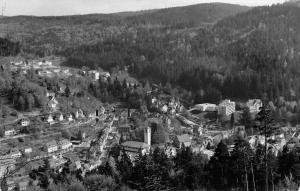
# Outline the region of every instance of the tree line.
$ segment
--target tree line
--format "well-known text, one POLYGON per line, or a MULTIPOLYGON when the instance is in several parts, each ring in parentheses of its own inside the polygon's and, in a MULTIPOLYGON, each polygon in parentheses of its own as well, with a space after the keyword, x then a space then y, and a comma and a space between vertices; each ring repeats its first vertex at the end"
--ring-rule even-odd
MULTIPOLYGON (((169 158, 165 153, 164 149, 156 148, 147 155, 138 154, 133 162, 122 148, 113 151, 107 161, 101 166, 82 177, 80 171, 71 166, 70 161, 64 165, 62 171, 51 169, 47 160, 45 161, 45 165, 31 172, 30 177, 38 182, 37 186, 32 185, 28 190, 43 189, 51 191, 76 189, 81 191, 124 190, 193 190, 229 190, 233 189, 250 190, 265 190, 264 146, 260 145, 253 151, 248 142, 241 138, 235 140, 233 151, 229 152, 228 147, 222 140, 215 149, 215 153, 209 160, 206 155, 193 153, 190 147, 183 147, 177 151, 177 156, 169 158)), ((268 169, 268 182, 269 190, 278 190, 288 189, 295 190, 299 186, 300 170, 299 166, 300 162, 299 157, 297 153, 298 147, 292 149, 287 145, 279 155, 275 156, 271 151, 267 153, 268 169)))

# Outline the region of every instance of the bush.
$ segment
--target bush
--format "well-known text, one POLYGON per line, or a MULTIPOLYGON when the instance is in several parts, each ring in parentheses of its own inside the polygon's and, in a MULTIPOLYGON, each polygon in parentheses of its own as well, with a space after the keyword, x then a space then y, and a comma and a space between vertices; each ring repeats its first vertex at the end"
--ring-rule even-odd
POLYGON ((67 130, 64 130, 60 133, 62 133, 62 137, 66 139, 70 139, 71 138, 71 134, 69 130, 65 129, 67 130))

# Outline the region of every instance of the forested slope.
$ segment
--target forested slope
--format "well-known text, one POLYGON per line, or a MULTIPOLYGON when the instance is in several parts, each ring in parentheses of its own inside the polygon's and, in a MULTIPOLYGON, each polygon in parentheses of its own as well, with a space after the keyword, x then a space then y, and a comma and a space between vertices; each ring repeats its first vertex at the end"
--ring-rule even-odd
POLYGON ((130 72, 141 78, 145 78, 159 82, 167 81, 185 88, 195 93, 195 102, 208 101, 216 102, 224 98, 246 99, 250 97, 267 97, 272 100, 276 100, 279 96, 283 96, 288 100, 298 100, 299 90, 299 49, 300 41, 299 37, 300 27, 298 20, 300 19, 300 9, 294 6, 280 5, 276 5, 269 7, 258 7, 244 13, 225 18, 211 27, 197 28, 192 28, 177 30, 168 27, 160 28, 138 28, 134 34, 129 32, 91 46, 85 46, 75 49, 69 49, 63 53, 69 58, 67 65, 78 67, 86 64, 92 68, 99 66, 105 68, 129 66, 130 72))
POLYGON ((121 13, 109 15, 94 15, 59 17, 21 17, 5 18, 0 21, 2 27, 6 26, 5 30, 16 29, 13 37, 20 41, 23 51, 39 55, 58 54, 67 57, 66 65, 76 67, 87 66, 91 68, 101 67, 108 70, 114 67, 122 68, 127 65, 130 73, 136 77, 157 82, 169 82, 176 86, 180 86, 194 94, 195 102, 211 101, 216 102, 225 98, 246 99, 250 97, 267 97, 274 101, 282 95, 288 100, 298 100, 300 92, 299 77, 300 33, 300 8, 296 6, 287 4, 264 7, 249 8, 232 5, 220 4, 202 4, 192 6, 148 11, 133 13, 121 13), (237 11, 233 11, 235 7, 237 11))

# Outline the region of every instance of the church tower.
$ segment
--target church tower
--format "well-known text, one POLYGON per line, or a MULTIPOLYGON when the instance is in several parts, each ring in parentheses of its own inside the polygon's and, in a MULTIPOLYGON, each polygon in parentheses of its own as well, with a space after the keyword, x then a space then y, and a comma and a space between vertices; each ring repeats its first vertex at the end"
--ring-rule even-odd
POLYGON ((148 126, 148 127, 144 129, 144 142, 149 145, 151 146, 151 127, 148 126))

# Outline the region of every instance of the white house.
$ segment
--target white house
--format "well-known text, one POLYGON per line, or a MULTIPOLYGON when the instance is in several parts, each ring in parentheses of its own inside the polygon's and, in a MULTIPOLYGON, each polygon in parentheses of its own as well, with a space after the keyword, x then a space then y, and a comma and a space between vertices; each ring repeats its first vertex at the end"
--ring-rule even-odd
POLYGON ((251 148, 253 149, 257 146, 258 142, 258 137, 256 136, 250 136, 248 141, 250 145, 251 148))
POLYGON ((50 77, 54 74, 50 71, 46 70, 39 70, 38 73, 39 76, 46 76, 50 77))
POLYGON ((58 118, 59 121, 63 121, 64 119, 64 118, 63 114, 60 114, 58 118))
POLYGON ((46 120, 49 124, 50 123, 54 122, 53 116, 51 115, 50 114, 46 120))
POLYGON ((100 75, 102 78, 106 79, 111 76, 109 72, 101 72, 100 75))
POLYGON ((30 120, 27 118, 23 118, 25 119, 21 119, 20 123, 22 127, 26 127, 30 124, 30 120))
POLYGON ((262 106, 262 101, 259 99, 250 99, 246 104, 250 111, 250 113, 258 113, 260 110, 262 106))
POLYGON ((63 150, 68 150, 72 149, 72 145, 73 146, 71 142, 69 140, 65 139, 61 140, 58 142, 58 144, 60 149, 63 150))
POLYGON ((205 149, 204 149, 200 152, 205 155, 206 155, 209 160, 214 154, 214 151, 209 150, 205 149))
POLYGON ((234 102, 230 100, 225 100, 221 102, 218 107, 218 113, 219 115, 228 116, 235 112, 235 106, 236 106, 235 102, 234 102))
POLYGON ((80 118, 84 118, 85 117, 82 110, 80 109, 76 111, 75 116, 76 119, 80 118))
POLYGON ((27 154, 33 153, 32 152, 32 148, 31 147, 28 147, 24 148, 24 153, 27 154))
POLYGON ((212 112, 217 110, 217 106, 214 104, 206 103, 202 103, 204 104, 198 104, 194 106, 194 108, 203 112, 212 112))
POLYGON ((66 119, 70 122, 73 121, 73 117, 72 114, 69 114, 68 118, 66 119))
POLYGON ((58 149, 58 147, 56 141, 53 140, 53 141, 48 142, 46 145, 46 149, 48 153, 56 152, 58 149))
POLYGON ((49 101, 47 105, 48 105, 48 107, 54 110, 56 110, 56 108, 58 104, 58 101, 54 98, 56 97, 52 97, 49 101))
POLYGON ((100 73, 99 72, 95 70, 92 70, 88 72, 92 79, 95 80, 99 80, 100 78, 100 73))
POLYGON ((10 157, 13 158, 19 158, 23 155, 21 153, 18 149, 14 149, 10 151, 10 157))
POLYGON ((55 97, 55 93, 53 92, 49 92, 47 91, 46 93, 46 97, 49 97, 47 98, 51 97, 55 97))
POLYGON ((155 97, 154 96, 151 100, 152 105, 153 104, 157 102, 157 98, 155 97))
POLYGON ((10 130, 5 130, 4 135, 5 137, 10 136, 16 135, 16 131, 13 129, 8 129, 10 130))
POLYGON ((38 62, 38 65, 41 66, 52 66, 52 62, 48 61, 41 61, 43 62, 38 62))
POLYGON ((177 153, 176 148, 171 146, 167 147, 165 147, 165 154, 169 157, 175 157, 177 153))

